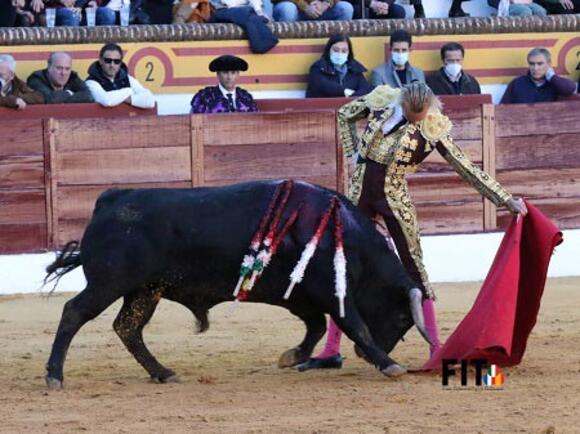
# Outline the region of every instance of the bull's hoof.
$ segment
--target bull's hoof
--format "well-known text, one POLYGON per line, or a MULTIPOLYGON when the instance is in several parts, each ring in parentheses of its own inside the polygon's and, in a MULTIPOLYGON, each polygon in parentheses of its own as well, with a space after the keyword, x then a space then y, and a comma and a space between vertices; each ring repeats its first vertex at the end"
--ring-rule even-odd
POLYGON ((305 362, 309 359, 309 356, 304 354, 301 350, 297 348, 292 349, 288 350, 281 355, 278 362, 278 368, 285 368, 292 367, 305 362))
POLYGON ((164 384, 175 383, 181 383, 181 380, 179 376, 175 374, 160 380, 160 382, 164 384))
POLYGON ((407 370, 399 365, 395 363, 394 363, 383 369, 381 372, 385 375, 389 377, 394 378, 399 377, 407 373, 407 370))
POLYGON ((177 374, 169 369, 157 375, 151 377, 152 381, 159 384, 176 383, 181 383, 180 378, 176 375, 177 374))
POLYGON ((63 389, 63 383, 62 381, 55 378, 47 377, 46 376, 46 381, 48 389, 52 391, 59 391, 63 389))

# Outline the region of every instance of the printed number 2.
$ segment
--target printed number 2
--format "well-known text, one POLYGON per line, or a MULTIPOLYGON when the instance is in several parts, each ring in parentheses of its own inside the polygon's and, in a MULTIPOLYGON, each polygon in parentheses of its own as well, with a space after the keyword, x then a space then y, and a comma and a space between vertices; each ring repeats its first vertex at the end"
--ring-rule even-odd
POLYGON ((147 70, 147 73, 145 81, 148 82, 153 82, 156 80, 152 77, 154 69, 154 65, 153 62, 147 62, 145 66, 147 70))

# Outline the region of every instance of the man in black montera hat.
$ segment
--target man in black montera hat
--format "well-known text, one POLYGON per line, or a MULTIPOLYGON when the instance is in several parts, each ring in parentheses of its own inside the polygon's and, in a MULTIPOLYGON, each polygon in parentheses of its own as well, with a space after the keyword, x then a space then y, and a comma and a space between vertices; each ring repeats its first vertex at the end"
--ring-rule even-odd
POLYGON ((230 55, 223 55, 213 60, 209 66, 210 71, 216 72, 219 82, 217 86, 209 86, 196 93, 191 102, 191 113, 213 113, 236 112, 253 112, 258 111, 256 104, 251 94, 247 91, 236 86, 240 71, 247 71, 248 67, 247 62, 238 57, 230 55))

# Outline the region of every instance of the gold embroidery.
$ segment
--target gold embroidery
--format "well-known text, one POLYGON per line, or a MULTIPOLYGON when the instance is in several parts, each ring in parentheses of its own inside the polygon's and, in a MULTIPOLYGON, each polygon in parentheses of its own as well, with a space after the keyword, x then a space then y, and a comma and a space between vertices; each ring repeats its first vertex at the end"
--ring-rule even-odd
POLYGON ((362 164, 357 164, 354 171, 350 181, 349 189, 347 197, 355 206, 358 205, 362 191, 364 177, 366 166, 363 162, 362 164))
POLYGON ((447 116, 444 115, 440 112, 433 111, 428 113, 424 120, 420 122, 418 126, 424 138, 429 142, 436 142, 449 135, 452 127, 452 124, 447 116))
POLYGON ((431 286, 429 280, 423 261, 423 254, 420 243, 420 237, 418 224, 414 205, 410 197, 407 183, 403 175, 399 176, 387 174, 384 185, 384 191, 386 199, 397 220, 405 238, 409 253, 419 272, 421 277, 422 283, 425 288, 426 296, 431 299, 436 298, 431 286))
POLYGON ((401 94, 401 90, 397 88, 393 88, 387 85, 383 85, 375 88, 367 97, 367 102, 370 109, 375 110, 383 110, 387 108, 387 106, 392 105, 399 102, 401 94))

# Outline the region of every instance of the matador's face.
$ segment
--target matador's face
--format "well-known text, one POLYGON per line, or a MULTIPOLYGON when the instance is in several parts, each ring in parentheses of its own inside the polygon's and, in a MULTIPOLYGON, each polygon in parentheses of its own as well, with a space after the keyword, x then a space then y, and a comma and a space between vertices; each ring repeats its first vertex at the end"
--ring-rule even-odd
POLYGON ((425 119, 429 109, 429 104, 424 104, 422 108, 419 112, 413 110, 408 102, 404 101, 402 105, 405 117, 410 123, 417 123, 425 119))

